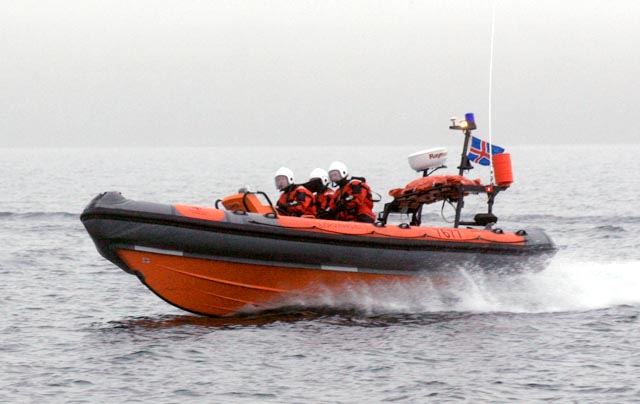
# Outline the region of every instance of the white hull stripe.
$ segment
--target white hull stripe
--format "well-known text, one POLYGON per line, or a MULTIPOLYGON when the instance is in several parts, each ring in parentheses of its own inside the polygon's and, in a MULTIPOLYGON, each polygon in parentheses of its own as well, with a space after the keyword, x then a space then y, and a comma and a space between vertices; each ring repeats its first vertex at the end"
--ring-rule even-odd
POLYGON ((322 270, 340 271, 343 272, 358 272, 358 268, 356 267, 349 267, 337 266, 325 265, 321 265, 320 268, 322 270))
POLYGON ((360 270, 356 267, 328 265, 308 265, 296 263, 289 263, 269 261, 264 261, 248 259, 214 256, 208 256, 196 254, 186 254, 182 251, 170 250, 148 247, 134 245, 133 248, 136 251, 146 252, 158 254, 196 258, 205 259, 210 259, 228 262, 255 264, 270 266, 310 269, 345 272, 360 272, 383 273, 389 274, 395 272, 393 271, 374 270, 372 269, 363 271, 364 268, 360 268, 360 270))
POLYGON ((153 248, 149 247, 139 246, 135 245, 137 246, 134 246, 134 250, 138 251, 154 253, 167 255, 180 256, 184 256, 184 253, 181 251, 169 250, 153 248))

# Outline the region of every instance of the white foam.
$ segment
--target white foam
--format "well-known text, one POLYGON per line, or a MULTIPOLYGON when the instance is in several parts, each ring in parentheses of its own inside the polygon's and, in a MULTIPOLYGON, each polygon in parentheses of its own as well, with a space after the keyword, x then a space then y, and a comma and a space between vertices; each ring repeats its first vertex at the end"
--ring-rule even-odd
POLYGON ((553 262, 546 271, 506 276, 491 275, 481 271, 460 269, 457 275, 444 284, 434 285, 428 278, 410 285, 396 283, 376 286, 356 286, 337 296, 328 291, 317 298, 294 303, 309 306, 354 307, 369 313, 415 313, 448 311, 536 313, 566 311, 583 311, 622 305, 640 304, 640 262, 595 263, 561 259, 553 262))

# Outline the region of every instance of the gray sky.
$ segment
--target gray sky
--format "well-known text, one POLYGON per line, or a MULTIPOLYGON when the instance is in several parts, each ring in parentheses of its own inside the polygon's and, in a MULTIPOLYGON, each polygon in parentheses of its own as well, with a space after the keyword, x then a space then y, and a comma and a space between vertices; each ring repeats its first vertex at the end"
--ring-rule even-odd
MULTIPOLYGON (((0 1, 0 146, 205 146, 247 144, 261 145, 422 144, 430 146, 449 142, 448 117, 475 111, 481 137, 487 137, 491 18, 492 0, 377 1, 279 0, 260 1, 174 0, 107 0, 0 1)), ((633 122, 640 114, 640 2, 636 0, 605 1, 493 0, 496 7, 493 90, 493 139, 496 144, 571 143, 638 143, 640 129, 633 122)))

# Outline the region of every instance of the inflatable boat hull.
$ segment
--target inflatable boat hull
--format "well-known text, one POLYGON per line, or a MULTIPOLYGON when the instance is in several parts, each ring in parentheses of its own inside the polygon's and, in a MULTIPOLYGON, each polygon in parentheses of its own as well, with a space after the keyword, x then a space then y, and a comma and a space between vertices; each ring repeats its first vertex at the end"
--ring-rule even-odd
POLYGON ((168 302, 187 311, 204 315, 221 316, 232 314, 247 308, 264 308, 327 292, 339 294, 346 288, 362 285, 371 287, 398 282, 411 282, 418 277, 431 277, 436 283, 461 267, 506 273, 517 271, 542 270, 557 250, 550 239, 540 230, 532 230, 524 234, 504 233, 487 230, 397 226, 377 227, 371 224, 263 215, 181 205, 168 205, 128 200, 115 191, 96 196, 80 217, 95 243, 100 254, 126 271, 137 276, 149 289, 168 302))

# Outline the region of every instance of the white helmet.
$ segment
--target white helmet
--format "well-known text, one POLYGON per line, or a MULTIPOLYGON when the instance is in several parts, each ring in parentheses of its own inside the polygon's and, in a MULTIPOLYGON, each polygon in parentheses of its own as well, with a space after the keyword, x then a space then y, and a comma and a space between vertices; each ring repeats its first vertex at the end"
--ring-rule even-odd
POLYGON ((275 176, 275 182, 277 190, 281 190, 294 183, 294 175, 291 169, 285 167, 281 167, 276 171, 275 176), (279 182, 279 177, 285 177, 280 180, 279 182))
POLYGON ((327 186, 329 182, 328 175, 327 171, 321 168, 315 168, 310 174, 309 179, 311 180, 315 178, 320 178, 322 182, 323 186, 327 186))
POLYGON ((329 178, 330 178, 332 182, 340 181, 348 176, 348 170, 347 166, 343 163, 338 161, 333 161, 330 165, 328 169, 329 178), (333 171, 337 171, 337 174, 333 175, 332 174, 333 171))

